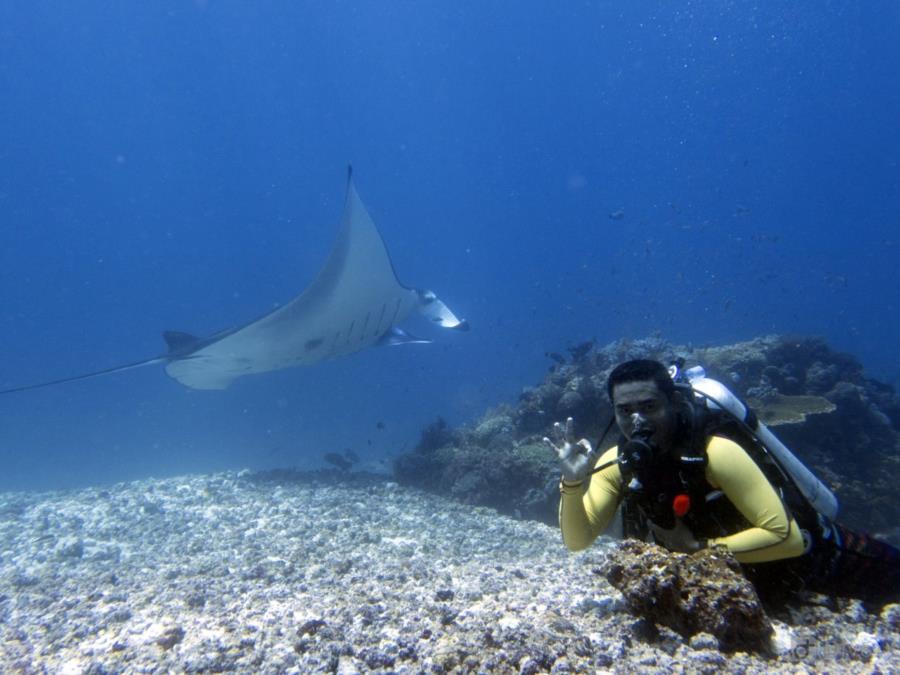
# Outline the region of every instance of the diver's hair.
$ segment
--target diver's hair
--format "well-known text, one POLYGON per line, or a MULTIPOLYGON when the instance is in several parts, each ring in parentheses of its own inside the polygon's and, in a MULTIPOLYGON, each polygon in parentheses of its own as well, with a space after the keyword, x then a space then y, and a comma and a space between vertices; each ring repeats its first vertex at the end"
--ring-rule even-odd
POLYGON ((653 381, 659 389, 671 401, 676 391, 674 383, 670 376, 667 368, 660 362, 647 359, 636 359, 619 364, 610 374, 607 383, 607 391, 610 401, 613 402, 613 390, 615 386, 629 382, 653 381))

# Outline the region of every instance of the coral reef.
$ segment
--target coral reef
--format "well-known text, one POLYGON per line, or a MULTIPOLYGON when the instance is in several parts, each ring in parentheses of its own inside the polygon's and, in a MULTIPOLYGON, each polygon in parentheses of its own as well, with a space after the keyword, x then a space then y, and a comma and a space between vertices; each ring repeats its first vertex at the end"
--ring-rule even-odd
MULTIPOLYGON (((841 521, 853 528, 895 537, 900 519, 900 498, 891 480, 900 473, 900 401, 892 387, 866 377, 860 364, 851 356, 832 351, 822 339, 811 337, 768 336, 730 345, 700 348, 670 344, 658 336, 640 340, 620 340, 605 346, 585 342, 567 350, 570 358, 548 352, 554 363, 543 382, 523 390, 515 406, 504 405, 487 412, 476 424, 451 430, 442 420, 426 429, 417 448, 396 460, 395 473, 400 482, 445 494, 468 503, 495 507, 503 512, 553 523, 556 518, 558 468, 553 453, 541 444, 541 438, 552 431, 553 422, 574 416, 578 435, 597 440, 613 415, 604 386, 611 369, 623 361, 635 358, 652 358, 667 362, 677 357, 684 358, 687 366, 702 365, 710 376, 723 382, 737 395, 758 405, 762 420, 777 424, 776 433, 795 454, 834 489, 841 503, 841 521)), ((604 444, 614 444, 616 436, 612 433, 604 444)))

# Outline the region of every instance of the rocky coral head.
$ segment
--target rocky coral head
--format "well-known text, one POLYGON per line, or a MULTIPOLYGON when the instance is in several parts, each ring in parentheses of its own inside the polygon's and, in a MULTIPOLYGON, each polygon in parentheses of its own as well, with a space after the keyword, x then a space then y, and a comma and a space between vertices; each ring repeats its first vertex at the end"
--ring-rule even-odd
POLYGON ((717 637, 720 648, 726 651, 742 650, 768 651, 773 629, 753 586, 741 573, 739 564, 726 550, 718 547, 690 555, 671 553, 657 546, 633 540, 623 541, 600 570, 612 586, 621 591, 631 612, 653 623, 666 626, 687 638, 704 631, 717 637))
POLYGON ((414 451, 423 454, 428 454, 443 447, 453 444, 456 438, 456 434, 442 417, 438 417, 437 419, 428 425, 422 430, 420 439, 414 451))

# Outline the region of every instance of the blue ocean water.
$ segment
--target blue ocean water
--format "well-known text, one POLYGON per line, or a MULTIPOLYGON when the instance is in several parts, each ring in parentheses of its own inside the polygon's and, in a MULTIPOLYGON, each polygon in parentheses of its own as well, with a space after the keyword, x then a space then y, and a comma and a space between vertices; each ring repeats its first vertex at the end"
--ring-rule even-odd
POLYGON ((540 380, 549 363, 544 354, 593 337, 602 342, 657 333, 673 341, 716 344, 774 332, 815 334, 862 359, 870 376, 898 384, 900 221, 900 5, 890 2, 433 2, 56 2, 0 3, 0 389, 100 369, 162 353, 165 328, 203 335, 254 319, 300 292, 321 267, 337 232, 347 163, 353 161, 358 189, 385 239, 402 282, 434 289, 473 329, 465 335, 410 321, 409 330, 436 339, 433 345, 374 349, 331 363, 240 379, 225 392, 188 391, 156 367, 0 398, 0 489, 48 489, 231 467, 320 466, 323 452, 351 448, 366 461, 380 461, 414 445, 421 427, 438 415, 458 424, 540 380))

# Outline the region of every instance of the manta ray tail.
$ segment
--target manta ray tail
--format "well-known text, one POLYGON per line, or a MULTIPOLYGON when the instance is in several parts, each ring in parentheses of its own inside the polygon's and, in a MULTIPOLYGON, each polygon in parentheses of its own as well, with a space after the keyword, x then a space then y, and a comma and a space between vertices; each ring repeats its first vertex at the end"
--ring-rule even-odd
POLYGON ((78 375, 32 384, 0 390, 0 395, 47 387, 54 385, 78 381, 115 373, 158 363, 166 362, 169 356, 158 356, 152 358, 78 375))

